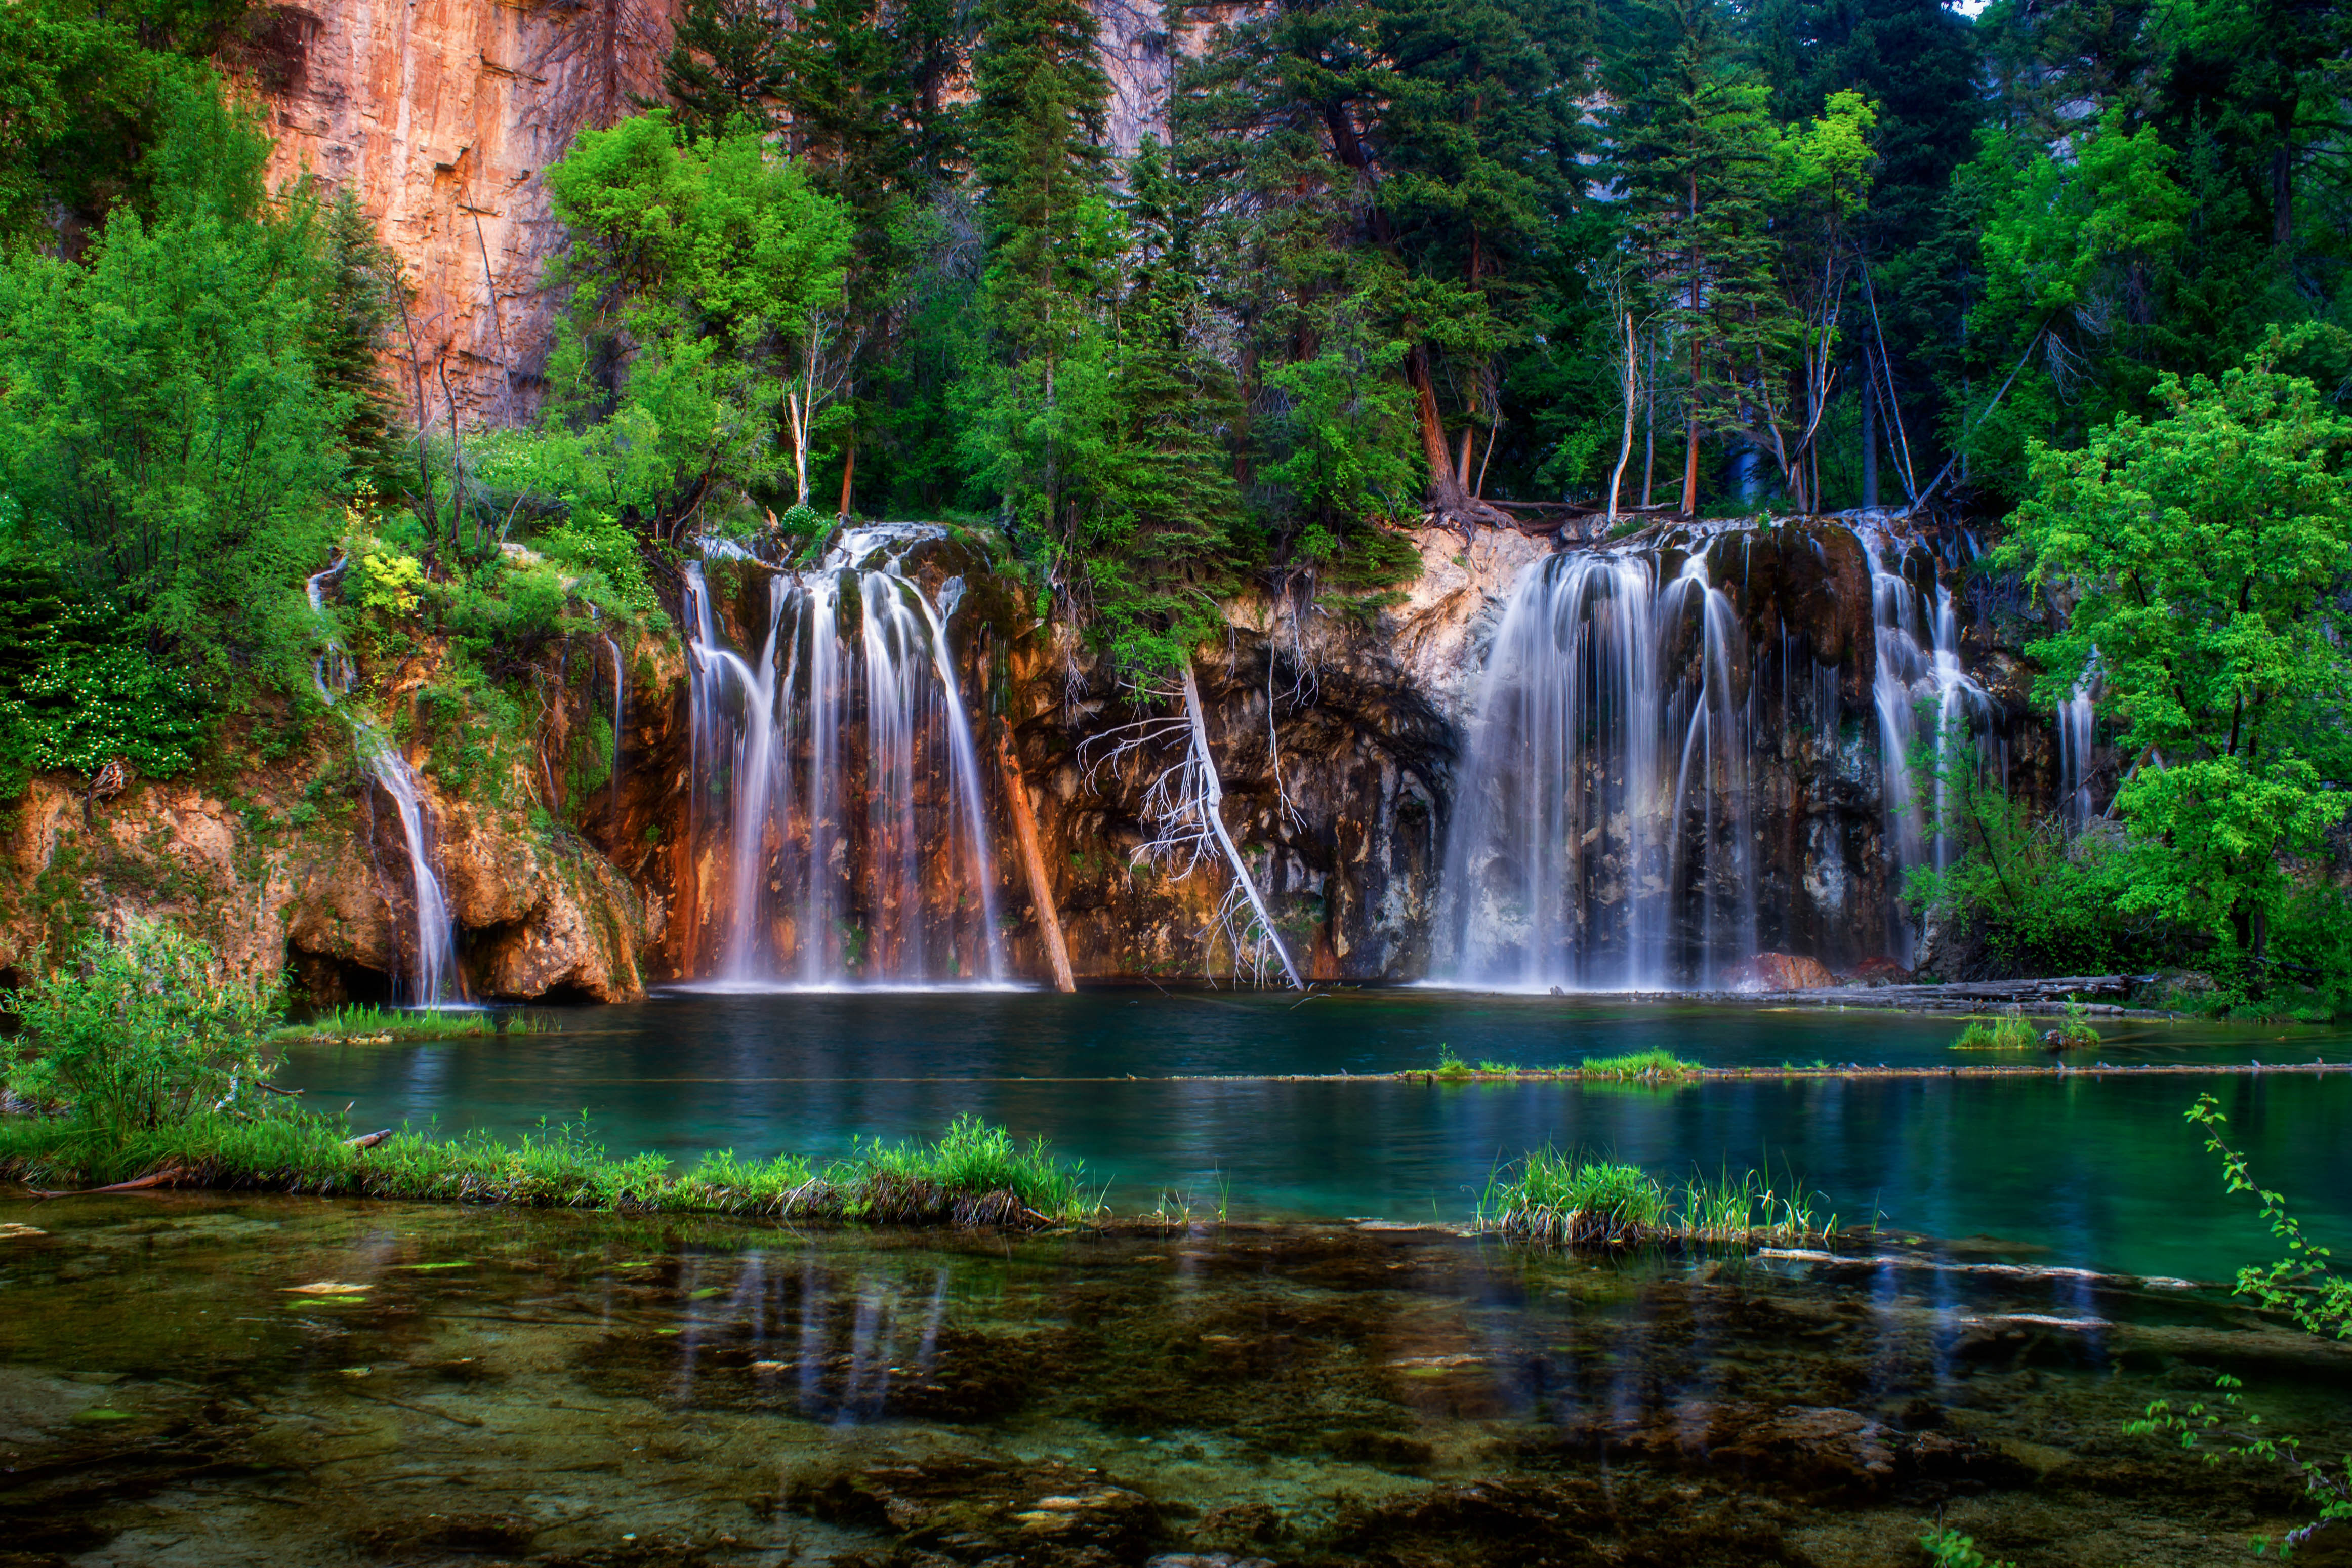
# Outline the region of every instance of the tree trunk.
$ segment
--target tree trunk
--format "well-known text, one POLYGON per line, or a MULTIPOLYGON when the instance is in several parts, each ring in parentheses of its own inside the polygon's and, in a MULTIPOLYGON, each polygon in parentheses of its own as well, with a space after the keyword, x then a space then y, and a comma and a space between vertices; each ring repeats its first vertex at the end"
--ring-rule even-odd
POLYGON ((1681 510, 1686 515, 1696 515, 1698 481, 1698 454, 1699 430, 1696 414, 1700 379, 1700 365, 1698 345, 1694 338, 1691 352, 1690 388, 1691 407, 1686 414, 1686 442, 1681 510))
POLYGON ((852 513, 854 476, 856 449, 856 435, 854 429, 848 437, 845 454, 838 521, 845 524, 852 513))
POLYGON ((1037 915, 1056 990, 1066 994, 1075 992, 1075 982, 1063 930, 1039 842, 1035 820, 1025 781, 1010 742, 1010 725, 998 725, 997 746, 999 761, 1025 874, 1037 915))
POLYGON ((1464 487, 1455 475, 1452 447, 1444 432, 1425 351, 1417 345, 1408 354, 1406 364, 1408 381, 1414 395, 1417 422, 1429 473, 1431 499, 1437 510, 1449 516, 1461 510, 1466 499, 1464 487))
POLYGON ((1637 353, 1630 312, 1623 318, 1625 357, 1622 382, 1622 419, 1620 453, 1612 475, 1607 503, 1607 518, 1613 524, 1617 519, 1622 481, 1630 458, 1633 429, 1637 387, 1637 353))
POLYGON ((1648 354, 1648 372, 1644 383, 1643 443, 1644 450, 1641 506, 1646 510, 1653 504, 1655 447, 1655 382, 1656 362, 1655 330, 1654 326, 1649 335, 1648 354))
POLYGON ((1444 430, 1425 349, 1416 346, 1406 357, 1407 380, 1414 395, 1416 418, 1428 470, 1430 505, 1443 524, 1459 529, 1467 539, 1480 521, 1499 526, 1512 526, 1509 516, 1469 495, 1466 475, 1470 432, 1466 432, 1459 460, 1444 430))
POLYGON ((1869 371, 1868 362, 1865 357, 1862 403, 1862 507, 1872 510, 1878 506, 1878 459, 1876 421, 1876 384, 1869 371))

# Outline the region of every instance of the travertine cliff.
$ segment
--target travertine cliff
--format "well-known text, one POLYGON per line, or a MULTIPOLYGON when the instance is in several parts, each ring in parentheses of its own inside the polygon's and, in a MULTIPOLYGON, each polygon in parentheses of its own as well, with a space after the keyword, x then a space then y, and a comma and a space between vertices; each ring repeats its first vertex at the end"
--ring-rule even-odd
POLYGON ((316 9, 278 5, 234 67, 270 108, 278 144, 273 175, 282 180, 307 170, 352 189, 402 262, 415 296, 394 354, 409 416, 430 423, 502 424, 527 418, 536 407, 549 344, 552 302, 540 287, 543 267, 563 238, 550 211, 542 171, 563 155, 580 127, 606 125, 633 108, 632 96, 655 93, 670 28, 670 0, 313 0, 316 9))

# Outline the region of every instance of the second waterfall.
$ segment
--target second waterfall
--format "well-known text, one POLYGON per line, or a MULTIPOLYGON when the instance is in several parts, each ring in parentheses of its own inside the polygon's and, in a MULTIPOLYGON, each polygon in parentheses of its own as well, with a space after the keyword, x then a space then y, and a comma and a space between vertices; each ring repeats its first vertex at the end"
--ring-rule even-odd
POLYGON ((928 597, 908 558, 940 531, 904 528, 849 530, 812 571, 772 571, 746 563, 750 582, 733 645, 702 564, 687 569, 695 807, 693 852, 700 891, 698 973, 719 984, 746 986, 997 982, 1004 977, 986 794, 947 630, 964 589, 961 577, 946 577, 928 597))

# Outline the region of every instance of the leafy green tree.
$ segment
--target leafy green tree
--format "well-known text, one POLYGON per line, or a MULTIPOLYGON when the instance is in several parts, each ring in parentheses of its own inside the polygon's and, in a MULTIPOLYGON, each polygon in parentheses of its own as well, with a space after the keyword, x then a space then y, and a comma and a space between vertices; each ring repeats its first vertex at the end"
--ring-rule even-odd
POLYGON ((2132 130, 2120 110, 2111 110, 2095 125, 2077 129, 2049 148, 2008 129, 1982 132, 1978 157, 1958 174, 1963 198, 1979 216, 1982 292, 1969 319, 1976 357, 1971 384, 1947 403, 1948 447, 1974 463, 1976 481, 2012 489, 2024 468, 2026 443, 2035 438, 2075 439, 2098 419, 2136 405, 2154 376, 2142 350, 2185 235, 2186 198, 2173 174, 2178 157, 2148 126, 2132 130))
MULTIPOLYGON (((152 720, 157 744, 142 764, 166 773, 184 765, 191 721, 255 679, 304 689, 308 622, 299 583, 319 563, 334 527, 351 397, 321 383, 320 309, 334 287, 331 248, 317 202, 298 189, 275 207, 262 196, 268 143, 252 119, 226 109, 211 88, 168 79, 163 136, 149 159, 154 216, 117 208, 80 264, 23 256, 0 270, 0 507, 21 548, 52 564, 81 622, 130 657, 133 691, 109 676, 121 705, 94 707, 131 727, 152 720)), ((87 691, 59 669, 50 679, 87 691)))
POLYGON ((553 278, 572 298, 551 364, 555 420, 547 460, 571 475, 558 489, 634 529, 674 544, 698 516, 785 474, 786 450, 799 458, 802 493, 813 417, 805 394, 841 306, 851 241, 850 222, 841 205, 814 189, 798 161, 776 157, 748 126, 680 148, 664 111, 656 110, 603 132, 583 132, 566 159, 547 172, 554 209, 576 239, 553 278))
POLYGON ((1832 93, 1819 116, 1786 129, 1779 142, 1772 195, 1774 306, 1754 330, 1739 333, 1740 347, 1754 359, 1740 399, 1748 412, 1747 438, 1772 457, 1799 510, 1820 510, 1819 439, 1848 337, 1844 323, 1853 305, 1857 232, 1866 213, 1875 166, 1874 107, 1857 91, 1832 93))
POLYGON ((2352 420, 2332 411, 2313 384, 2273 368, 2288 344, 2276 340, 2221 380, 2164 378, 2158 389, 2163 417, 2122 416, 2096 432, 2082 451, 2032 448, 2032 489, 1995 563, 2024 567, 2043 594, 2078 596, 2063 630, 2032 650, 2047 667, 2039 691, 2047 699, 2069 692, 2096 658, 2107 708, 2134 765, 2117 805, 2136 836, 2168 851, 2122 895, 2123 907, 2156 912, 2186 929, 2212 931, 2229 952, 2260 963, 2266 957, 2270 925, 2294 892, 2295 858, 2318 853, 2325 834, 2344 819, 2352 752, 2342 718, 2352 694, 2352 662, 2336 632, 2336 605, 2352 552, 2352 420))

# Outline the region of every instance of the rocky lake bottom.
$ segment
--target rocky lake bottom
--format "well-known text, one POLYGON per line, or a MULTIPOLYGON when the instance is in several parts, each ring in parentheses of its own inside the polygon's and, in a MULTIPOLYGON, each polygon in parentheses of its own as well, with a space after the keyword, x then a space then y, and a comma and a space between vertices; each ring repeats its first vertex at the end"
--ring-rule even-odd
POLYGON ((2022 1568, 2222 1563, 2310 1516, 2284 1468, 2201 1459, 2123 1428, 2151 1399, 2198 1400, 2227 1372, 2270 1426, 2331 1455, 2352 1447, 2352 1349, 2316 1342, 2208 1286, 2031 1267, 1888 1232, 1821 1254, 1566 1255, 1399 1224, 1188 1224, 1029 1236, 935 1236, 310 1199, 152 1194, 0 1205, 0 1565, 454 1563, 1234 1568, 1241 1564, 1886 1565, 1923 1562, 1916 1538, 1938 1519, 2022 1568))

